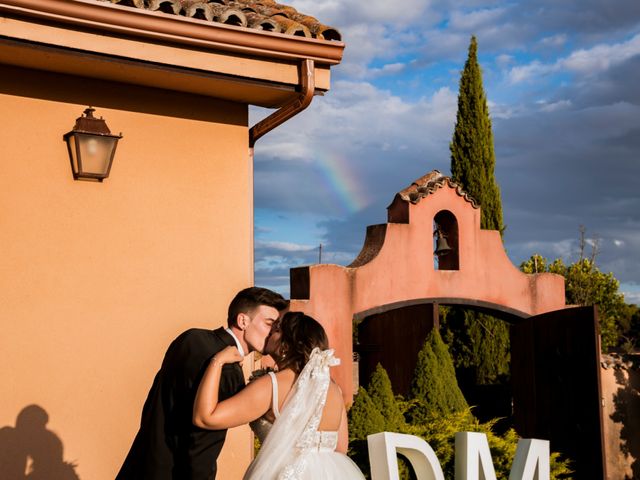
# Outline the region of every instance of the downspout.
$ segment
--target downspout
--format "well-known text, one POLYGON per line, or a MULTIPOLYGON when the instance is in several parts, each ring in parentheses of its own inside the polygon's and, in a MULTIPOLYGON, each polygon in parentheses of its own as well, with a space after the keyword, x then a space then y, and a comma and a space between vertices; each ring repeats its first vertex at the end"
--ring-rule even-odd
POLYGON ((249 145, 251 157, 253 157, 253 149, 257 140, 267 133, 280 125, 299 113, 310 105, 315 91, 314 60, 306 59, 300 63, 300 94, 293 100, 289 102, 273 113, 253 126, 249 132, 249 145))
MULTIPOLYGON (((250 178, 252 182, 250 190, 253 194, 253 177, 254 155, 254 148, 256 141, 264 135, 277 127, 302 111, 308 107, 312 101, 315 89, 315 80, 314 61, 310 59, 306 59, 301 61, 299 76, 300 93, 295 99, 287 103, 275 112, 257 123, 249 130, 249 168, 251 172, 250 178)), ((250 272, 251 284, 255 283, 254 274, 254 248, 251 247, 250 272)), ((250 210, 250 224, 253 228, 254 224, 253 211, 253 206, 250 210)), ((251 238, 253 247, 253 240, 254 236, 252 233, 251 238)))

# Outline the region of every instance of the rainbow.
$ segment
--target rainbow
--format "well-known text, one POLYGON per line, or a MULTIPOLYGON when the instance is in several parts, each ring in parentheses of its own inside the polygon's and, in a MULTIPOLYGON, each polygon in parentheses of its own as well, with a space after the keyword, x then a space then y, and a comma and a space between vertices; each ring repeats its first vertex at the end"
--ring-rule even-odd
POLYGON ((317 152, 314 163, 324 181, 325 187, 328 191, 332 192, 333 196, 343 213, 351 214, 361 210, 371 203, 371 199, 367 194, 367 189, 359 184, 359 177, 350 167, 350 163, 348 159, 333 152, 317 152))

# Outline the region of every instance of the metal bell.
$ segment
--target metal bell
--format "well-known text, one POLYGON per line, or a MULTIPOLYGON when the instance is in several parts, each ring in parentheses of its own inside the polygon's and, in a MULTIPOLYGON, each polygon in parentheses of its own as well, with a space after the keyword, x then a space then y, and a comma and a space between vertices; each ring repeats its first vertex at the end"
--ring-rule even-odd
POLYGON ((452 248, 449 246, 445 235, 438 229, 436 232, 436 249, 434 255, 441 257, 451 252, 452 248))

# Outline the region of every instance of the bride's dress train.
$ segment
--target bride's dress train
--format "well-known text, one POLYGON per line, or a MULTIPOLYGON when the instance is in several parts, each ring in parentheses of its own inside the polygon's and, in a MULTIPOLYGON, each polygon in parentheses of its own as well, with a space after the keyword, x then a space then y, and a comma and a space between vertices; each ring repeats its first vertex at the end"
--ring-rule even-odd
POLYGON ((262 442, 262 446, 258 455, 245 474, 244 480, 363 480, 364 476, 353 461, 345 455, 335 451, 338 439, 338 431, 320 431, 318 428, 325 403, 330 380, 329 367, 340 363, 333 355, 333 350, 322 351, 317 348, 312 351, 309 361, 294 384, 280 413, 278 409, 278 389, 275 375, 270 372, 273 389, 273 410, 276 420, 273 424, 262 417, 251 423, 251 427, 262 442))

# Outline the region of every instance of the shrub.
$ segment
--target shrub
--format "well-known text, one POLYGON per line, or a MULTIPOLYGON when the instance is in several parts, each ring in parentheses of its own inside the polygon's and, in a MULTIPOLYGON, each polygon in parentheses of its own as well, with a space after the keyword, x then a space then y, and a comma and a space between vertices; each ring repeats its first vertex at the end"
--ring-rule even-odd
POLYGON ((429 334, 422 349, 419 353, 411 388, 411 397, 413 401, 408 404, 410 408, 406 411, 407 417, 411 423, 419 423, 432 416, 452 413, 469 409, 468 405, 458 385, 452 359, 445 344, 442 340, 438 331, 434 329, 429 334))
POLYGON ((367 390, 368 394, 378 411, 383 414, 384 423, 384 427, 383 431, 398 432, 403 429, 405 422, 404 417, 400 409, 400 406, 393 393, 391 382, 385 369, 379 363, 372 375, 367 390))

